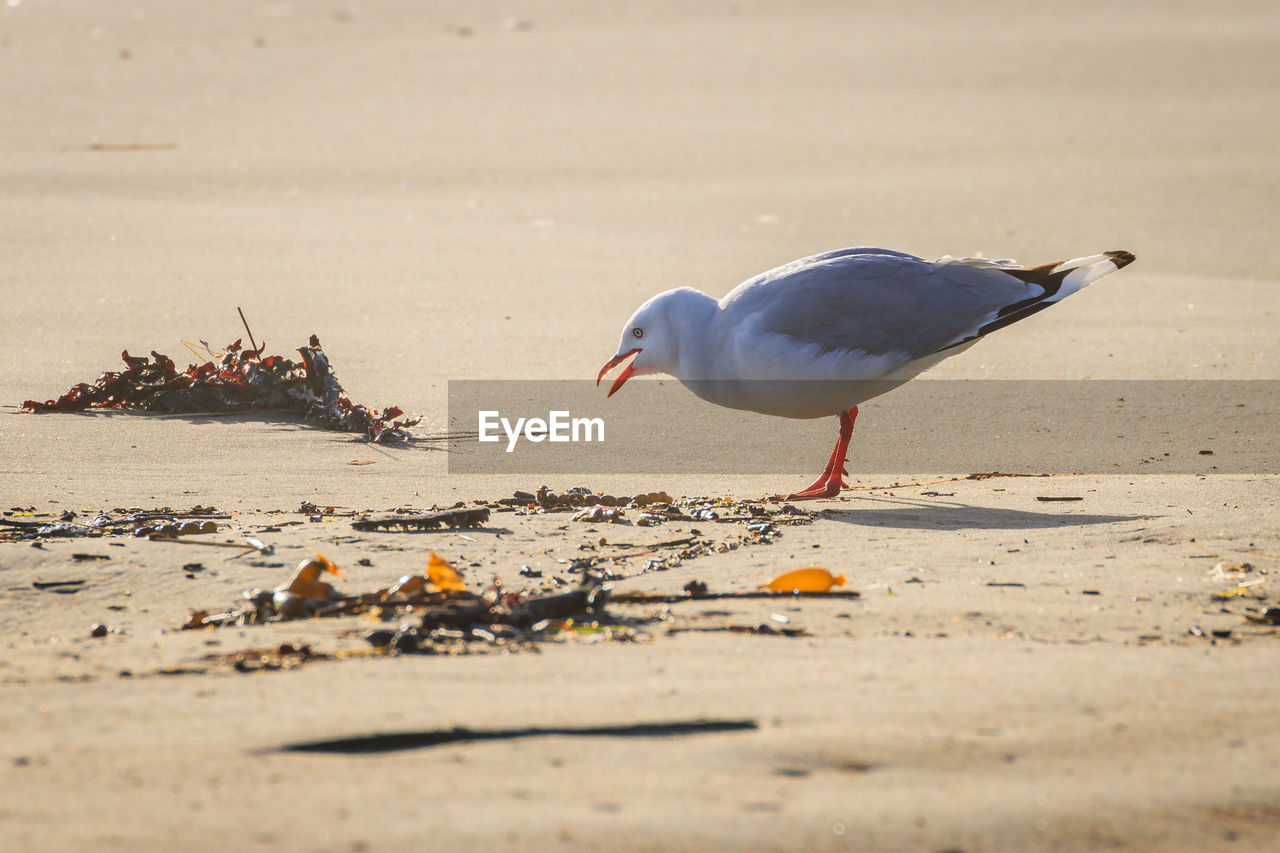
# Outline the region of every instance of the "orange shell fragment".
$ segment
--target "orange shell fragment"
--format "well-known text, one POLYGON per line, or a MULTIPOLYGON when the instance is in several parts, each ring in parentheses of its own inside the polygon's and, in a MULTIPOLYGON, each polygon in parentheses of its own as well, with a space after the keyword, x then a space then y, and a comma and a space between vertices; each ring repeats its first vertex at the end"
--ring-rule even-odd
POLYGON ((818 567, 807 567, 784 573, 774 578, 763 587, 775 592, 784 593, 807 592, 827 592, 834 586, 842 586, 847 582, 844 575, 833 576, 827 569, 818 567))
POLYGON ((342 573, 340 569, 326 557, 318 552, 314 553, 314 561, 319 564, 322 571, 327 572, 342 578, 342 573))
POLYGON ((462 577, 449 563, 434 552, 430 552, 427 567, 427 576, 436 587, 443 591, 464 591, 466 587, 462 577))
POLYGON ((276 592, 289 592, 304 598, 331 598, 334 594, 333 586, 318 579, 324 573, 330 573, 341 577, 341 572, 333 563, 317 551, 314 557, 302 561, 290 581, 276 588, 276 592))
POLYGON ((278 591, 289 593, 305 599, 329 599, 335 597, 336 591, 331 584, 321 581, 311 581, 309 582, 294 582, 288 589, 278 591))

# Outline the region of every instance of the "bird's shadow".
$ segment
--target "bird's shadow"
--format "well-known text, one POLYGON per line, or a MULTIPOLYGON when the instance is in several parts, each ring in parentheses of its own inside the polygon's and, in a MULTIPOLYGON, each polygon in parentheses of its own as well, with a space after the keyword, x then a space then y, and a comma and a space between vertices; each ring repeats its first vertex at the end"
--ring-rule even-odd
POLYGON ((923 530, 963 530, 967 529, 1024 530, 1095 525, 1139 520, 1150 516, 1056 512, 1040 512, 998 507, 979 506, 957 502, 932 502, 872 497, 865 497, 858 500, 879 505, 832 509, 822 511, 822 518, 860 526, 923 530))

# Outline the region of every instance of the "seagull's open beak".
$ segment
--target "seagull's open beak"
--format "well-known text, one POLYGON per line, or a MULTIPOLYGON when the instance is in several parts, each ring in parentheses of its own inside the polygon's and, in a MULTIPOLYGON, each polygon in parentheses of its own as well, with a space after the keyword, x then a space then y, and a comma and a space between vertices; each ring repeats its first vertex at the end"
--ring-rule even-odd
MULTIPOLYGON (((642 351, 642 348, 635 348, 623 354, 616 356, 608 361, 601 369, 598 375, 597 382, 598 387, 603 378, 615 367, 630 357, 642 351)), ((635 373, 633 363, 627 365, 615 379, 608 392, 606 398, 610 397, 621 388, 630 376, 635 373)))

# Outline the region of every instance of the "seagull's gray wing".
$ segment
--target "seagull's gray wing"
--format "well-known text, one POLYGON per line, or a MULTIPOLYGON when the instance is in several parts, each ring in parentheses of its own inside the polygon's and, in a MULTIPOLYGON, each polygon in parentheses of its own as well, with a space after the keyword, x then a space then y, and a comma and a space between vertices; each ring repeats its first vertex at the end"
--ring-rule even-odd
POLYGON ((1074 269, 1061 264, 1025 269, 1012 262, 946 258, 931 262, 909 254, 870 248, 841 249, 795 261, 745 281, 720 301, 727 315, 751 318, 752 325, 762 332, 779 334, 828 351, 861 351, 871 355, 902 354, 910 362, 964 343, 1031 314, 1058 299, 1063 278, 1074 269))

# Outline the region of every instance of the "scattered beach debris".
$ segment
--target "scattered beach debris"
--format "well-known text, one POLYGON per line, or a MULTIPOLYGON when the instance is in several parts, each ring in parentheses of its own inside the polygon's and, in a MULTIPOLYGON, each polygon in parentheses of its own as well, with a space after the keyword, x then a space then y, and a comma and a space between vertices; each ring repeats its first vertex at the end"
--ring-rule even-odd
POLYGON ((665 491, 645 493, 634 496, 617 496, 592 490, 583 486, 572 487, 558 494, 551 491, 548 486, 542 485, 534 492, 516 491, 511 498, 500 499, 496 504, 508 507, 536 507, 549 511, 559 510, 564 511, 599 505, 605 507, 645 507, 651 504, 675 504, 674 499, 665 491))
MULTIPOLYGON (((267 592, 254 588, 243 593, 244 604, 221 612, 195 611, 181 628, 188 629, 249 625, 311 617, 367 615, 382 621, 398 621, 398 628, 368 631, 363 638, 372 649, 390 654, 470 653, 474 644, 491 649, 522 648, 536 640, 585 636, 595 639, 634 639, 633 620, 614 620, 602 611, 607 591, 597 585, 586 585, 571 592, 539 597, 493 588, 487 596, 469 592, 461 575, 446 560, 432 552, 424 575, 404 575, 392 587, 358 595, 345 595, 319 579, 321 574, 338 571, 322 554, 302 563, 289 582, 267 592)), ((253 653, 236 667, 243 672, 257 653, 253 653)))
POLYGON ((155 523, 141 525, 133 529, 133 536, 148 536, 152 538, 175 537, 181 535, 199 534, 217 532, 218 526, 214 521, 189 521, 185 522, 169 521, 163 521, 155 523))
POLYGON ((327 506, 320 506, 310 501, 303 501, 300 505, 298 512, 309 516, 320 517, 353 516, 357 514, 355 511, 345 507, 327 506))
POLYGON ((1036 500, 1042 502, 1069 502, 1082 501, 1085 499, 1081 496, 1036 496, 1036 500))
MULTIPOLYGON (((157 540, 197 543, 197 540, 179 540, 177 536, 217 532, 220 528, 216 520, 230 519, 230 515, 215 508, 198 505, 189 510, 174 510, 167 507, 150 510, 117 508, 106 512, 63 513, 63 518, 85 518, 84 524, 61 520, 56 522, 24 519, 0 518, 0 541, 37 540, 51 538, 75 538, 126 535, 157 540)), ((105 555, 73 555, 73 560, 110 559, 105 555)), ((198 540, 198 544, 221 545, 225 544, 198 540)))
POLYGON ((625 512, 622 508, 615 506, 608 506, 597 504, 585 509, 581 510, 573 515, 572 520, 576 522, 592 522, 615 523, 623 519, 625 512))
MULTIPOLYGON (((248 649, 235 652, 205 655, 201 660, 215 664, 229 665, 236 672, 251 673, 294 669, 314 660, 331 660, 331 655, 315 651, 310 645, 304 644, 297 645, 287 642, 271 648, 248 649)), ((192 668, 171 668, 166 670, 162 670, 157 674, 172 675, 199 673, 203 670, 192 668)))
MULTIPOLYGON (((579 486, 557 493, 544 485, 533 491, 515 491, 514 496, 487 503, 494 511, 534 515, 557 513, 573 513, 572 520, 587 523, 628 523, 628 517, 622 510, 636 510, 634 527, 653 527, 673 522, 703 522, 720 525, 741 525, 739 535, 715 538, 694 527, 690 536, 654 543, 623 543, 600 540, 599 546, 582 544, 580 549, 597 552, 572 559, 570 569, 585 575, 604 565, 648 555, 642 571, 664 571, 680 565, 683 561, 711 554, 731 551, 745 545, 771 544, 789 526, 809 524, 822 514, 800 509, 791 504, 778 505, 760 500, 744 500, 722 497, 673 497, 663 490, 642 493, 632 496, 617 496, 579 486), (616 553, 600 552, 599 547, 620 549, 616 553)), ((606 572, 596 580, 615 580, 620 576, 606 572)))
POLYGON ((689 497, 673 498, 665 491, 644 493, 633 496, 617 496, 579 486, 557 494, 544 485, 535 492, 516 491, 512 497, 500 499, 492 505, 499 511, 523 511, 528 513, 573 512, 575 520, 594 521, 612 521, 623 517, 622 509, 640 510, 637 526, 651 526, 669 521, 695 521, 729 523, 746 521, 754 524, 755 532, 774 532, 769 525, 807 524, 816 516, 789 503, 780 507, 761 500, 743 500, 721 497, 689 497))
POLYGON ((270 590, 252 589, 242 593, 245 605, 214 613, 202 610, 193 611, 184 629, 233 625, 255 624, 268 621, 283 621, 313 616, 344 598, 329 582, 320 579, 326 573, 341 577, 341 571, 322 554, 317 553, 314 557, 303 560, 288 581, 270 590))
POLYGON ((72 412, 101 409, 122 409, 169 414, 210 415, 273 412, 291 413, 328 429, 364 434, 366 440, 386 444, 405 443, 411 439, 408 428, 419 423, 420 417, 400 419, 404 412, 395 405, 380 411, 351 403, 337 379, 316 335, 311 335, 308 345, 299 347, 300 363, 277 355, 265 356, 249 334, 253 349, 244 348, 238 339, 219 353, 204 345, 187 345, 193 353, 211 358, 180 372, 171 358, 152 350, 150 358, 121 352, 126 370, 103 372, 94 383, 78 383, 55 400, 23 402, 22 409, 33 413, 72 412))
POLYGON ((95 623, 90 630, 90 636, 93 638, 101 638, 106 636, 111 631, 106 625, 99 623, 95 623))
MULTIPOLYGON (((685 592, 673 595, 649 593, 618 593, 590 576, 574 589, 545 595, 504 589, 496 582, 482 594, 469 591, 465 579, 446 559, 431 551, 424 573, 403 575, 391 586, 366 593, 346 594, 322 579, 325 574, 341 575, 337 567, 320 553, 302 562, 288 581, 271 590, 251 589, 242 593, 242 604, 219 612, 195 610, 182 628, 186 630, 283 622, 297 619, 365 616, 383 622, 384 626, 358 633, 368 654, 460 654, 478 651, 528 650, 545 641, 642 640, 641 627, 673 618, 665 607, 656 612, 621 616, 605 606, 664 605, 687 601, 804 597, 857 598, 858 592, 829 589, 837 580, 824 570, 804 569, 799 574, 826 573, 828 591, 818 591, 810 579, 800 578, 815 589, 710 593, 704 584, 689 583, 685 592)), ((321 655, 272 652, 268 650, 207 657, 210 661, 230 663, 239 671, 290 668, 321 655)), ((784 636, 805 636, 805 628, 763 624, 699 626, 697 630, 739 631, 784 636)))
POLYGON ((419 531, 441 529, 472 528, 481 526, 489 520, 490 511, 487 507, 446 510, 422 514, 402 514, 365 518, 352 522, 352 528, 363 531, 415 530, 419 531))

